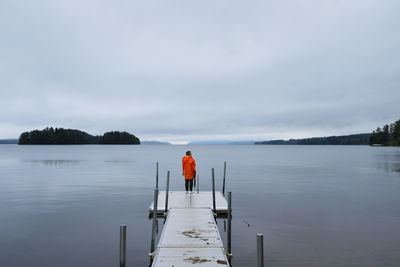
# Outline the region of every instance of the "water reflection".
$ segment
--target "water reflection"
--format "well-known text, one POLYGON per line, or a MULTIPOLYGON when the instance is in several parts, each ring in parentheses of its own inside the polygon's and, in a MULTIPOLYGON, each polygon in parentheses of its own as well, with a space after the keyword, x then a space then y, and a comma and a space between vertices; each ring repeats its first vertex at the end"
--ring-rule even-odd
POLYGON ((116 163, 131 163, 134 161, 130 160, 106 160, 103 162, 115 164, 116 163))
POLYGON ((77 164, 84 161, 80 160, 25 160, 22 162, 28 162, 32 163, 41 164, 52 166, 66 165, 70 165, 77 164))
POLYGON ((376 159, 377 168, 389 173, 391 172, 395 172, 400 174, 400 150, 399 150, 395 148, 397 150, 383 151, 380 153, 376 153, 377 161, 376 159))
POLYGON ((379 163, 380 170, 381 169, 382 169, 387 172, 395 172, 399 173, 400 176, 400 163, 394 163, 383 162, 379 163))

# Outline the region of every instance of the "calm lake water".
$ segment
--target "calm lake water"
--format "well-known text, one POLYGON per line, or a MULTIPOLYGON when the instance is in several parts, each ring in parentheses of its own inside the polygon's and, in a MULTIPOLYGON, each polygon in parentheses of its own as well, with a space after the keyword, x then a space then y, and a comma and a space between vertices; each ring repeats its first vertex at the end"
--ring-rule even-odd
MULTIPOLYGON (((222 185, 223 162, 227 161, 227 189, 233 192, 233 232, 232 236, 233 266, 256 266, 256 233, 264 233, 266 263, 270 266, 400 266, 400 148, 355 146, 229 146, 225 145, 203 146, 150 146, 32 146, 0 145, 0 266, 119 266, 119 224, 128 224, 127 253, 128 266, 148 266, 151 232, 151 222, 148 218, 148 208, 153 198, 153 189, 155 185, 155 162, 160 161, 160 187, 164 189, 167 170, 171 170, 171 190, 182 190, 184 185, 181 173, 181 158, 186 150, 192 150, 200 177, 200 190, 211 190, 211 167, 215 168, 218 190, 222 185)), ((218 225, 224 240, 223 219, 218 219, 218 225)), ((161 233, 163 222, 159 221, 159 229, 161 233)))

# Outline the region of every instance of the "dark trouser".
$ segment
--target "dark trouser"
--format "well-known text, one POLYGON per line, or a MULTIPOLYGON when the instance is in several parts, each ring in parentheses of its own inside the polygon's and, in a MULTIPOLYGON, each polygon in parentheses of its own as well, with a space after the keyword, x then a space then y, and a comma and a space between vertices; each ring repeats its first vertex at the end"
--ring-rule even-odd
POLYGON ((190 191, 192 191, 193 187, 193 179, 185 179, 185 188, 187 192, 189 189, 190 186, 190 191))

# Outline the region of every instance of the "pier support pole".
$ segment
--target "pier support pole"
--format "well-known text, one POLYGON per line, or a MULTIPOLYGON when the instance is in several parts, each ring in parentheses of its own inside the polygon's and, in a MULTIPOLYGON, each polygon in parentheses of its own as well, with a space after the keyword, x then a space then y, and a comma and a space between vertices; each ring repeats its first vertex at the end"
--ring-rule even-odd
POLYGON ((165 208, 165 213, 169 212, 168 211, 168 205, 169 191, 169 187, 170 175, 170 171, 167 172, 167 177, 166 192, 165 208))
POLYGON ((227 233, 227 247, 228 257, 231 257, 232 252, 231 249, 231 229, 232 211, 232 192, 228 192, 228 211, 227 217, 228 215, 227 233))
POLYGON ((212 187, 213 203, 213 211, 216 215, 216 206, 215 191, 215 181, 214 168, 212 168, 212 187))
POLYGON ((156 162, 156 187, 158 190, 158 181, 159 167, 159 162, 156 162))
POLYGON ((257 267, 264 267, 264 260, 263 238, 263 234, 257 234, 257 267))
POLYGON ((151 251, 149 252, 153 253, 154 252, 155 244, 156 226, 157 218, 158 193, 158 188, 156 188, 154 192, 154 196, 153 213, 153 217, 152 232, 151 247, 151 251))
POLYGON ((124 224, 122 225, 120 225, 120 267, 125 267, 126 265, 126 230, 127 226, 124 224))
POLYGON ((226 174, 226 162, 224 162, 224 169, 223 180, 223 184, 222 193, 225 197, 225 188, 226 174))
POLYGON ((199 176, 197 173, 197 188, 196 186, 197 190, 197 193, 199 193, 199 176))

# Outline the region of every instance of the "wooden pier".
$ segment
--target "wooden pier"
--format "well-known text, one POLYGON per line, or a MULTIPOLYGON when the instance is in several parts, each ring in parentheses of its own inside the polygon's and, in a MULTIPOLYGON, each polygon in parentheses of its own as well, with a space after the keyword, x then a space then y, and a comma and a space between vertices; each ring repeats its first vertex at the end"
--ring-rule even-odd
MULTIPOLYGON (((193 266, 193 264, 199 264, 206 267, 213 267, 230 266, 228 260, 216 223, 213 210, 213 201, 212 192, 198 192, 188 193, 181 191, 170 191, 168 197, 168 204, 167 219, 158 244, 152 255, 154 259, 151 267, 178 267, 193 266)), ((219 192, 215 192, 216 203, 215 207, 218 214, 226 214, 228 210, 227 199, 219 192)), ((166 196, 165 191, 161 191, 158 196, 157 206, 157 214, 163 214, 165 211, 165 202, 166 196)), ((149 208, 149 213, 153 212, 154 201, 149 208)))

